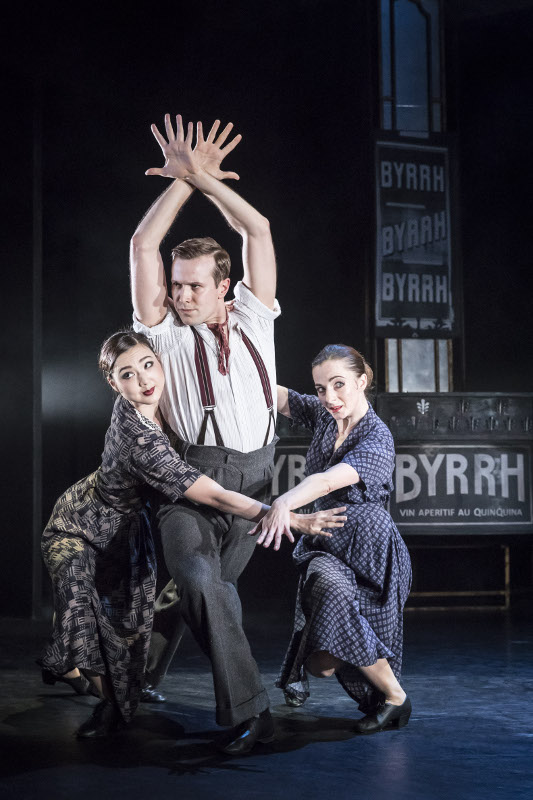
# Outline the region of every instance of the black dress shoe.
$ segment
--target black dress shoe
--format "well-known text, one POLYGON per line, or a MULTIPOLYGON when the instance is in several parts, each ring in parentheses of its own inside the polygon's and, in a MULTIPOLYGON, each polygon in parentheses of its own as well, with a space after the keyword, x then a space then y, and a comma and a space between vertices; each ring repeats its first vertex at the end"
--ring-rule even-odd
POLYGON ((97 704, 90 717, 81 725, 76 734, 77 738, 92 739, 105 737, 122 727, 122 719, 118 709, 108 700, 106 699, 97 704))
POLYGON ((410 699, 407 696, 401 706, 386 703, 379 708, 374 714, 370 714, 357 721, 355 724, 355 731, 362 734, 372 734, 383 730, 390 727, 402 728, 407 725, 411 714, 412 708, 410 699))
POLYGON ((41 673, 43 682, 48 685, 53 685, 57 682, 61 682, 71 687, 78 695, 86 695, 91 693, 90 688, 90 682, 82 675, 72 678, 68 678, 64 676, 59 676, 46 669, 43 668, 41 673))
POLYGON ((163 703, 167 702, 167 698, 156 689, 148 685, 141 690, 140 701, 144 703, 163 703))
POLYGON ((245 721, 235 728, 231 733, 231 737, 230 741, 220 742, 217 746, 220 751, 229 755, 236 756, 243 755, 251 751, 255 744, 259 742, 265 743, 274 741, 274 723, 268 708, 259 715, 245 721))
POLYGON ((286 705, 293 707, 301 707, 306 701, 309 696, 309 692, 303 692, 295 689, 291 687, 286 687, 283 691, 286 705))

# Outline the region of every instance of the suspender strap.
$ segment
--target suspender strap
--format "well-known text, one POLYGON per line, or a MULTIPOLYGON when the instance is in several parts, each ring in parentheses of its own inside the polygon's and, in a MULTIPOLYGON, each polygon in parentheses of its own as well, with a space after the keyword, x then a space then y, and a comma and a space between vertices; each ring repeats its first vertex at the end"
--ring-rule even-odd
POLYGON ((268 442, 271 424, 275 430, 275 421, 273 407, 273 401, 270 383, 267 371, 263 361, 257 349, 241 328, 241 334, 243 341, 251 355, 259 375, 261 382, 269 415, 269 421, 263 445, 263 448, 268 442))
POLYGON ((223 440, 217 423, 213 408, 204 408, 204 417, 198 439, 197 444, 202 445, 205 443, 205 436, 206 436, 208 420, 211 419, 215 437, 216 445, 220 447, 224 446, 223 440))
POLYGON ((197 444, 204 445, 208 421, 211 419, 216 442, 217 446, 224 446, 222 437, 214 414, 214 410, 216 406, 207 359, 204 341, 195 328, 191 326, 195 341, 195 364, 200 391, 201 399, 204 412, 204 416, 197 444))
POLYGON ((274 431, 275 429, 275 420, 274 415, 273 408, 269 408, 269 420, 267 429, 263 445, 264 448, 268 443, 269 435, 271 424, 274 431))
POLYGON ((261 382, 267 407, 269 410, 273 409, 273 401, 271 389, 267 371, 263 361, 257 349, 241 328, 241 334, 243 341, 250 353, 257 369, 261 382))
POLYGON ((195 339, 195 363, 201 397, 202 405, 204 409, 209 408, 214 408, 216 404, 215 401, 207 359, 204 341, 195 328, 191 326, 192 331, 195 339))
MULTIPOLYGON (((204 411, 204 416, 197 444, 204 445, 208 421, 211 420, 217 446, 224 446, 221 434, 214 413, 216 406, 204 342, 197 330, 191 326, 195 341, 195 364, 202 404, 204 411)), ((271 426, 275 429, 274 407, 271 388, 266 368, 259 352, 255 346, 241 329, 241 336, 255 364, 262 386, 269 415, 269 420, 263 446, 267 445, 271 426)))

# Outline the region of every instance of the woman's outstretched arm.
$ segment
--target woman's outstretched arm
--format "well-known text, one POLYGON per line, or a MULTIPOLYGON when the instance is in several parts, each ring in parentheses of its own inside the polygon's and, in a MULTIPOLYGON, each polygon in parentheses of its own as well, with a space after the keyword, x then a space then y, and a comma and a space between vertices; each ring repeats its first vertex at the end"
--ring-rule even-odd
POLYGON ((196 503, 213 507, 223 512, 236 515, 252 521, 259 521, 269 511, 269 506, 239 493, 226 489, 209 477, 202 474, 184 494, 186 498, 196 503))
MULTIPOLYGON (((225 513, 233 514, 258 523, 269 511, 270 507, 237 492, 225 489, 220 485, 206 476, 201 476, 185 493, 185 497, 197 503, 211 506, 225 513)), ((346 508, 336 508, 309 514, 298 514, 289 512, 289 523, 274 545, 278 550, 283 534, 293 543, 294 539, 291 530, 302 534, 332 536, 326 529, 343 526, 345 518, 339 516, 346 508)))
MULTIPOLYGON (((292 510, 308 504, 319 498, 339 489, 358 483, 360 479, 356 470, 348 464, 340 463, 323 472, 310 475, 293 488, 277 498, 273 503, 271 509, 263 515, 259 524, 250 532, 251 536, 260 533, 256 543, 268 548, 273 541, 277 550, 282 537, 290 527, 292 510)), ((346 517, 338 517, 340 521, 346 517)))

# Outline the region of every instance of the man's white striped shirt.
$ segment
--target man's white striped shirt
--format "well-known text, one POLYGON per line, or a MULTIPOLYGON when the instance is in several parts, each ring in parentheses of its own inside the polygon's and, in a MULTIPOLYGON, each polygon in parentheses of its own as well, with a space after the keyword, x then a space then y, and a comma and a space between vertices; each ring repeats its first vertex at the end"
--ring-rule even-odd
MULTIPOLYGON (((218 346, 214 335, 204 323, 195 327, 205 343, 208 362, 216 405, 215 415, 225 446, 241 452, 248 452, 262 448, 269 421, 269 414, 259 374, 251 356, 242 339, 241 330, 248 336, 259 352, 265 364, 274 399, 276 395, 276 378, 273 322, 281 313, 276 300, 273 311, 259 301, 241 281, 235 285, 235 308, 228 314, 228 328, 230 353, 228 374, 224 376, 218 370, 218 346)), ((197 442, 204 415, 195 364, 195 342, 190 326, 185 325, 169 310, 164 320, 156 326, 149 328, 134 318, 134 330, 146 334, 160 358, 166 379, 166 386, 160 402, 161 411, 170 426, 182 440, 193 443, 197 442)), ((211 422, 209 422, 204 444, 216 445, 211 422)), ((272 440, 274 433, 271 426, 268 442, 272 440)))

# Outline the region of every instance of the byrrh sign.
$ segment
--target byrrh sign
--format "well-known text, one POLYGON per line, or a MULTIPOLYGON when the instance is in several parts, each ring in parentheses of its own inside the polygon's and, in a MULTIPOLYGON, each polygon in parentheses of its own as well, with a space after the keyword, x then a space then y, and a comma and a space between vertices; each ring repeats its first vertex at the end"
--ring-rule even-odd
POLYGON ((452 334, 454 316, 452 303, 448 159, 447 148, 418 145, 378 142, 376 153, 377 218, 376 319, 376 332, 378 336, 426 336, 447 338, 452 334))
POLYGON ((533 524, 530 473, 530 448, 526 446, 501 444, 492 445, 480 443, 470 445, 457 444, 447 445, 396 445, 395 491, 391 500, 391 513, 398 527, 436 529, 444 527, 463 532, 488 532, 492 529, 525 530, 533 524))

